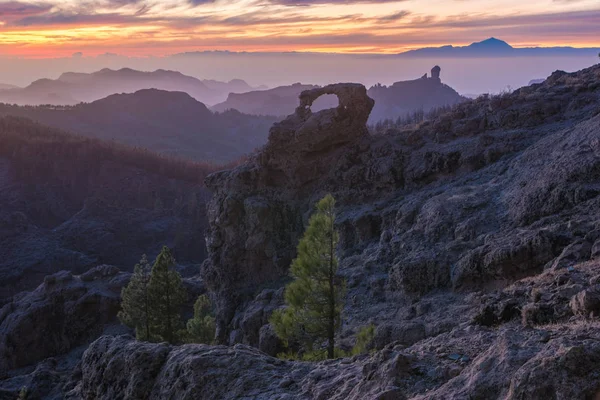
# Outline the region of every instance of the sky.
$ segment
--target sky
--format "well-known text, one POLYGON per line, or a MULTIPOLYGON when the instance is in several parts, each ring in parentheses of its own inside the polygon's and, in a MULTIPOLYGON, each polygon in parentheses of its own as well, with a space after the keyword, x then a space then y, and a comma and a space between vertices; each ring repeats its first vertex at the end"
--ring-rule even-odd
POLYGON ((464 45, 493 36, 503 39, 515 47, 550 46, 600 47, 600 0, 192 0, 0 0, 0 53, 3 57, 42 58, 96 56, 108 53, 134 57, 154 56, 158 57, 185 52, 219 50, 238 52, 279 52, 396 53, 417 48, 449 44, 464 45))

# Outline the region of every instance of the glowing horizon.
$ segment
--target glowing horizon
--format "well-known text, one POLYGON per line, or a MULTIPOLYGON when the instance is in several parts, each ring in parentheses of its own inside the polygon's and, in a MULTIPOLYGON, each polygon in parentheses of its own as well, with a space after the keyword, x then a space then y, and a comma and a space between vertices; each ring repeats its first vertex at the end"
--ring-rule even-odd
POLYGON ((419 48, 447 45, 463 46, 493 36, 506 41, 514 47, 600 47, 600 6, 596 0, 538 0, 526 3, 514 0, 501 1, 433 0, 426 5, 414 0, 166 0, 92 0, 83 4, 74 0, 44 0, 40 1, 0 0, 0 50, 4 56, 31 58, 68 57, 72 55, 95 56, 111 53, 127 56, 151 56, 160 57, 185 52, 206 51, 256 52, 397 53, 419 48))

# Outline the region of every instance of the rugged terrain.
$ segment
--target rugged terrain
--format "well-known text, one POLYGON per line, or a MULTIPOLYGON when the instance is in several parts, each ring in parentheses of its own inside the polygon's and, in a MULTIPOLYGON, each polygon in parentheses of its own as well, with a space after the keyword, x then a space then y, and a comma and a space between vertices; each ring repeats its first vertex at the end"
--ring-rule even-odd
POLYGON ((177 257, 183 265, 199 263, 206 255, 202 231, 206 226, 205 202, 208 194, 201 184, 202 177, 217 167, 211 165, 169 160, 149 152, 68 134, 17 117, 0 118, 0 205, 0 306, 9 300, 13 294, 37 287, 47 275, 64 269, 78 275, 97 265, 108 263, 130 271, 143 254, 156 255, 164 244, 174 247, 177 257))
MULTIPOLYGON (((365 126, 375 103, 361 84, 335 84, 302 92, 296 112, 271 128, 268 143, 240 166, 207 176, 206 185, 214 194, 208 206, 207 259, 202 266, 201 276, 216 306, 219 343, 226 346, 148 344, 109 332, 72 357, 61 356, 18 371, 9 370, 28 363, 11 361, 0 385, 7 399, 16 397, 18 381, 33 388, 37 399, 43 395, 76 399, 162 398, 397 399, 594 399, 600 397, 600 320, 600 65, 571 74, 556 72, 545 81, 501 96, 486 96, 457 105, 451 112, 419 124, 372 137, 365 126), (317 363, 284 361, 271 357, 281 347, 267 322, 271 312, 282 305, 282 290, 295 247, 316 201, 331 192, 338 202, 340 272, 346 279, 348 290, 339 345, 349 349, 358 328, 372 322, 377 326, 371 354, 317 363), (313 113, 311 106, 320 95, 337 95, 337 107, 313 113), (52 363, 66 363, 83 353, 72 374, 61 372, 49 377, 52 363)), ((16 295, 0 314, 0 330, 11 339, 10 348, 19 348, 18 322, 27 311, 21 300, 43 292, 59 275, 29 294, 16 295)), ((97 284, 109 288, 111 279, 96 271, 97 284)), ((57 354, 42 347, 41 354, 57 354)))
POLYGON ((0 104, 0 116, 20 116, 29 118, 46 125, 90 137, 113 141, 136 147, 142 147, 165 155, 205 162, 227 163, 235 160, 252 151, 266 142, 269 128, 276 119, 272 117, 246 115, 236 111, 213 113, 202 103, 183 92, 171 92, 153 89, 148 89, 129 94, 115 94, 99 100, 70 107, 45 106, 33 107, 0 104))

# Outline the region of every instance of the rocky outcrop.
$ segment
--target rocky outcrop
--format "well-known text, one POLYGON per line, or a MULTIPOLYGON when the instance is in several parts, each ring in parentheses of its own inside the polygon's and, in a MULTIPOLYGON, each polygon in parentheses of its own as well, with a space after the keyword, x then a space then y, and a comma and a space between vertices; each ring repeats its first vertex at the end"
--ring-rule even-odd
POLYGON ((189 345, 174 347, 163 344, 146 344, 133 341, 125 337, 102 337, 89 347, 82 359, 82 381, 71 395, 84 399, 107 399, 126 398, 163 399, 167 397, 182 399, 237 399, 246 397, 266 399, 343 399, 384 398, 387 386, 394 378, 394 374, 376 375, 378 365, 365 370, 362 363, 334 362, 319 365, 284 361, 267 356, 253 348, 241 345, 230 348, 221 346, 189 345))
POLYGON ((77 346, 87 343, 102 332, 106 324, 113 322, 120 307, 120 290, 128 282, 129 274, 120 272, 117 267, 102 265, 94 268, 79 276, 75 276, 66 270, 47 276, 39 287, 33 291, 20 294, 0 309, 0 377, 10 370, 20 368, 53 356, 65 354, 77 346))
POLYGON ((375 85, 368 90, 369 96, 373 98, 376 103, 372 113, 369 119, 369 124, 375 124, 380 121, 387 119, 395 121, 399 118, 405 118, 416 112, 421 112, 428 113, 439 108, 450 107, 468 100, 448 85, 442 83, 441 76, 441 68, 435 65, 431 70, 431 75, 429 78, 426 74, 419 79, 396 82, 389 86, 375 85))
POLYGON ((431 71, 431 78, 437 80, 441 81, 440 75, 441 73, 441 68, 437 65, 433 67, 431 71))
MULTIPOLYGON (((246 163, 233 170, 216 173, 206 179, 206 186, 216 194, 208 209, 213 228, 207 238, 207 245, 211 250, 209 259, 203 266, 205 282, 212 288, 218 309, 218 339, 224 343, 229 341, 229 323, 233 317, 238 302, 250 299, 254 295, 253 288, 262 283, 274 283, 285 277, 297 241, 303 229, 303 216, 310 208, 311 199, 305 198, 308 192, 313 196, 322 193, 320 178, 326 174, 330 167, 327 155, 367 136, 366 122, 373 105, 363 86, 355 84, 338 84, 303 92, 297 112, 271 128, 268 145, 246 163), (325 94, 336 94, 339 98, 339 107, 314 113, 309 108, 317 98, 325 94)), ((259 345, 253 339, 250 344, 259 345)))
MULTIPOLYGON (((561 269, 590 259, 600 224, 600 191, 598 187, 600 118, 596 115, 600 102, 599 67, 572 74, 556 73, 540 85, 521 89, 509 95, 480 99, 457 106, 451 113, 423 123, 420 127, 373 137, 367 134, 365 123, 372 103, 358 85, 337 85, 302 94, 297 112, 272 128, 268 144, 243 166, 208 176, 206 185, 215 193, 209 207, 210 229, 207 236, 209 259, 204 266, 204 274, 218 306, 219 340, 223 343, 243 343, 258 346, 256 328, 247 331, 239 324, 248 309, 255 309, 259 289, 282 286, 298 240, 314 203, 328 191, 338 200, 338 226, 340 237, 341 272, 348 281, 348 296, 342 340, 368 321, 363 315, 377 315, 379 321, 394 320, 399 308, 409 306, 411 297, 437 289, 474 289, 503 284, 550 269, 561 269), (340 107, 315 113, 306 108, 320 93, 340 92, 340 107)), ((451 329, 453 322, 442 328, 434 321, 424 321, 424 337, 451 329)), ((260 318, 267 321, 268 309, 260 318)))
POLYGON ((73 399, 101 399, 132 398, 161 399, 167 397, 182 399, 234 399, 247 397, 265 399, 447 399, 488 399, 492 398, 544 400, 549 398, 590 399, 600 394, 600 379, 596 371, 600 366, 600 337, 597 322, 590 323, 549 325, 542 328, 523 330, 518 323, 510 323, 497 328, 487 328, 467 323, 411 346, 393 343, 374 354, 317 363, 290 362, 270 357, 248 346, 238 345, 232 347, 197 345, 174 346, 136 342, 126 336, 100 338, 87 349, 81 362, 81 381, 66 397, 73 399))

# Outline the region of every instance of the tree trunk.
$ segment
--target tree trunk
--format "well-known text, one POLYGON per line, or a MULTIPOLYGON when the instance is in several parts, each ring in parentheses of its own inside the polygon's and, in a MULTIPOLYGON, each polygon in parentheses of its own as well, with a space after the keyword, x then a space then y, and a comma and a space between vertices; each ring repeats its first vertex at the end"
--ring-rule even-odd
POLYGON ((173 334, 171 309, 170 292, 169 270, 167 266, 166 279, 166 311, 167 325, 166 340, 171 344, 173 344, 173 334))
POLYGON ((331 215, 330 240, 329 269, 329 303, 330 311, 329 309, 328 342, 327 352, 329 359, 333 359, 335 355, 334 353, 335 349, 335 289, 333 260, 334 258, 334 233, 333 218, 331 215))
POLYGON ((148 285, 149 281, 146 276, 144 279, 144 290, 145 312, 145 319, 146 337, 146 341, 150 341, 150 325, 149 304, 148 285))

